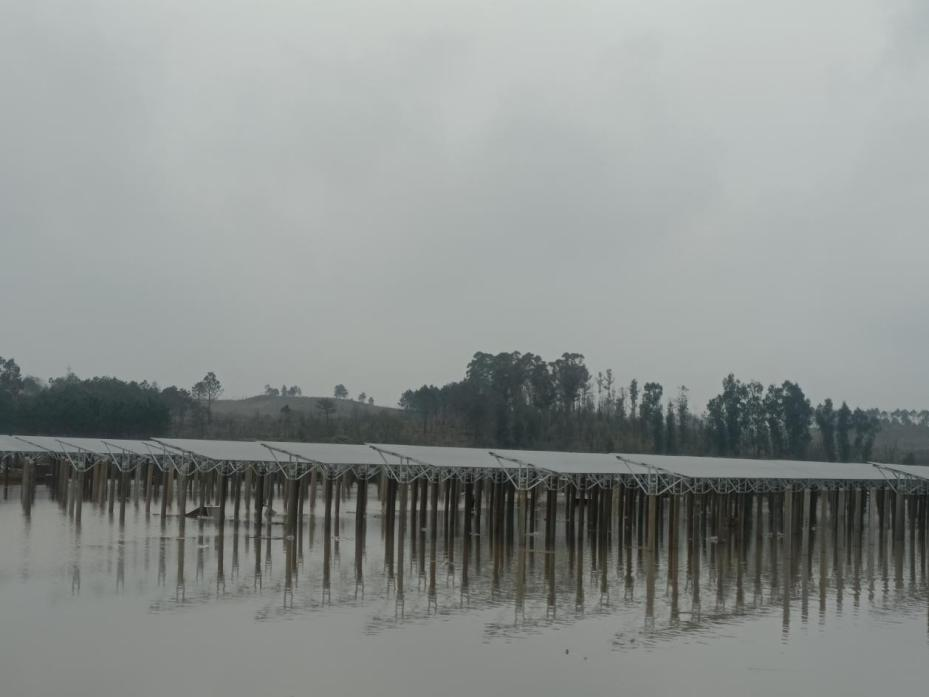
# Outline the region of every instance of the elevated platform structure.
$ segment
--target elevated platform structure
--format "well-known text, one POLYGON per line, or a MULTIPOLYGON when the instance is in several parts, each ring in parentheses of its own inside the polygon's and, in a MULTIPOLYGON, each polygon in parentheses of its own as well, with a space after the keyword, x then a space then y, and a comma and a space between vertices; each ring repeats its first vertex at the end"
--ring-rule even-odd
POLYGON ((155 443, 149 441, 125 439, 105 439, 74 437, 30 436, 0 436, 0 456, 17 454, 31 456, 50 455, 65 458, 75 470, 82 471, 88 469, 101 460, 113 463, 122 471, 133 470, 140 463, 156 457, 158 448, 155 443))
POLYGON ((617 484, 636 487, 648 494, 683 493, 765 493, 801 489, 831 490, 887 486, 902 493, 929 493, 929 467, 876 463, 849 463, 636 454, 617 454, 448 447, 389 444, 348 444, 160 438, 144 440, 17 435, 0 436, 0 457, 15 455, 31 458, 46 456, 67 460, 76 470, 83 471, 102 461, 111 463, 124 473, 149 462, 161 469, 187 473, 219 471, 227 475, 250 470, 260 473, 279 473, 288 479, 300 479, 313 470, 326 478, 337 478, 349 472, 361 480, 381 474, 395 481, 503 480, 525 489, 541 485, 559 489, 563 484, 583 482, 585 486, 611 487, 617 484))
POLYGON ((659 455, 645 454, 621 454, 616 456, 621 461, 631 465, 637 465, 656 472, 679 492, 700 493, 764 493, 806 488, 821 489, 864 488, 882 484, 889 478, 880 469, 869 463, 854 463, 759 459, 659 455))
POLYGON ((894 488, 909 493, 920 494, 929 493, 929 466, 887 464, 883 463, 870 463, 886 477, 894 482, 894 488))

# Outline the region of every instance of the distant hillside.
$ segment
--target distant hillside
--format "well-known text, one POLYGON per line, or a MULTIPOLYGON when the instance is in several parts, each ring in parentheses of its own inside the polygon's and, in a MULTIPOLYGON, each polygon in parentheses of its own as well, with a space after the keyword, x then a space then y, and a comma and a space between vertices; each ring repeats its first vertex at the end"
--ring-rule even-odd
MULTIPOLYGON (((310 416, 318 417, 323 413, 318 405, 323 398, 302 396, 294 397, 260 395, 238 400, 217 400, 213 406, 213 413, 217 416, 245 417, 264 416, 279 417, 283 407, 287 405, 294 414, 300 412, 310 416)), ((336 408, 332 418, 347 417, 357 414, 395 413, 401 411, 397 408, 363 403, 347 399, 339 399, 329 398, 336 408)))

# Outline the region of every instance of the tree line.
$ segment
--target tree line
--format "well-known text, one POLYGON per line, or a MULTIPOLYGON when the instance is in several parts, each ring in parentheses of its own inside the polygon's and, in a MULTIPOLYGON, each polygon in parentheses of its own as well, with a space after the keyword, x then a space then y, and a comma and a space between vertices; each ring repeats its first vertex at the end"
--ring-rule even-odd
MULTIPOLYGON (((415 435, 415 422, 403 411, 370 409, 374 400, 361 392, 357 401, 320 398, 308 414, 284 404, 277 414, 240 416, 218 413, 214 405, 224 392, 223 383, 212 370, 189 388, 170 386, 162 388, 155 382, 124 381, 113 377, 80 378, 72 373, 46 381, 24 374, 14 359, 0 357, 0 433, 123 438, 147 438, 155 436, 348 442, 410 442, 415 435)), ((266 386, 264 393, 269 396, 301 397, 302 390, 296 385, 279 389, 266 386)))
POLYGON ((871 459, 881 420, 878 410, 851 409, 844 401, 837 410, 829 398, 814 408, 798 383, 787 381, 765 387, 758 381, 743 382, 730 373, 723 381, 721 393, 710 399, 703 413, 692 412, 686 386, 679 386, 668 395, 660 382, 634 380, 620 386, 611 368, 592 376, 581 353, 566 353, 550 362, 533 353, 507 352, 491 354, 478 351, 467 365, 463 379, 442 386, 428 385, 404 391, 399 405, 417 418, 421 427, 420 439, 454 441, 468 445, 507 448, 637 452, 803 459, 814 457, 827 460, 860 461, 871 459))
POLYGON ((206 433, 212 421, 213 404, 223 392, 223 385, 213 372, 209 372, 189 389, 172 386, 161 389, 156 382, 125 381, 114 377, 97 377, 83 379, 70 372, 44 382, 32 376, 25 376, 14 359, 0 357, 0 433, 14 433, 123 438, 145 438, 158 435, 190 434, 194 432, 206 433))
POLYGON ((170 403, 155 384, 123 381, 113 377, 100 377, 81 379, 71 373, 44 383, 35 378, 23 375, 15 360, 0 358, 0 433, 58 434, 80 436, 143 437, 168 431, 171 419, 170 403))
MULTIPOLYGON (((144 438, 157 435, 245 439, 255 438, 342 442, 397 442, 504 448, 662 453, 745 457, 865 461, 875 456, 875 441, 881 429, 913 433, 929 443, 929 412, 852 408, 829 398, 814 406, 797 383, 790 381, 764 386, 756 380, 744 382, 731 374, 722 380, 721 389, 699 412, 692 409, 686 386, 666 390, 660 382, 634 379, 622 385, 610 369, 592 375, 581 353, 565 353, 551 362, 534 353, 504 352, 496 354, 476 352, 466 367, 463 378, 440 387, 428 385, 404 391, 399 401, 400 410, 373 408, 363 392, 353 401, 342 383, 336 385, 333 398, 316 399, 315 409, 301 410, 285 404, 277 414, 214 414, 215 401, 223 394, 223 384, 212 370, 189 389, 103 377, 81 379, 71 373, 45 382, 23 374, 14 360, 0 357, 0 432, 144 438)), ((913 461, 912 452, 892 446, 882 453, 887 459, 913 461)), ((264 394, 300 396, 299 387, 266 388, 264 394)))

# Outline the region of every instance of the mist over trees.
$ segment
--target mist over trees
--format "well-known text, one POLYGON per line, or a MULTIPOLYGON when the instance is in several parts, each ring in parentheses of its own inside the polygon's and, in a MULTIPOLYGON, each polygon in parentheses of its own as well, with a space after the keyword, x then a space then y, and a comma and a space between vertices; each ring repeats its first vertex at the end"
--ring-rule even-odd
POLYGON ((429 384, 403 392, 397 409, 376 406, 365 392, 350 400, 345 385, 337 384, 332 397, 306 398, 298 386, 265 387, 262 398, 289 397, 285 403, 263 412, 248 407, 251 400, 220 400, 224 385, 212 370, 189 389, 146 382, 127 382, 111 377, 80 378, 71 373, 45 382, 24 374, 15 360, 0 357, 0 433, 148 438, 156 435, 240 439, 274 439, 337 442, 399 442, 484 447, 681 454, 847 461, 883 460, 908 462, 929 460, 929 411, 864 409, 828 398, 814 406, 798 384, 789 380, 767 386, 728 375, 703 410, 694 411, 686 386, 666 387, 656 380, 622 382, 611 368, 593 374, 581 353, 565 353, 549 362, 534 353, 506 352, 495 354, 476 352, 465 368, 463 378, 440 387, 429 384))
POLYGON ((20 369, 13 359, 0 360, 0 432, 6 433, 65 434, 77 436, 107 435, 111 437, 146 437, 154 433, 163 433, 170 428, 171 414, 167 399, 163 398, 157 384, 145 382, 127 382, 111 377, 100 377, 81 379, 72 373, 52 379, 45 385, 35 378, 22 376, 20 369))
POLYGON ((467 366, 463 380, 442 386, 426 385, 403 392, 399 405, 418 419, 423 440, 450 440, 473 446, 536 449, 638 452, 765 458, 864 461, 872 457, 875 440, 882 423, 879 411, 851 410, 845 402, 837 411, 830 398, 814 408, 798 384, 790 381, 766 386, 757 381, 743 382, 731 374, 723 379, 720 393, 709 400, 704 415, 692 414, 685 385, 666 392, 660 382, 632 379, 626 387, 619 386, 611 368, 593 377, 579 353, 566 353, 550 363, 533 353, 505 352, 494 355, 478 351, 467 366))

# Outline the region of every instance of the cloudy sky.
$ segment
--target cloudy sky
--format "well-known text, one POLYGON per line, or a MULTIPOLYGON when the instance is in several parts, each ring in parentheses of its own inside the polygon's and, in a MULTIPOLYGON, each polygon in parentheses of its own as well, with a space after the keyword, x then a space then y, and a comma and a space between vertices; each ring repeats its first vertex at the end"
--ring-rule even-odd
POLYGON ((0 0, 0 355, 16 357, 26 372, 44 377, 73 371, 188 385, 214 369, 232 397, 256 393, 266 384, 297 383, 309 394, 329 393, 336 381, 392 404, 406 386, 457 380, 474 351, 584 352, 593 371, 612 367, 619 377, 688 385, 701 405, 728 372, 768 382, 796 379, 816 401, 827 396, 882 407, 929 407, 929 4, 916 0, 645 0, 630 1, 243 0, 0 0))

